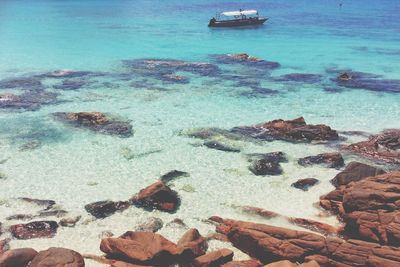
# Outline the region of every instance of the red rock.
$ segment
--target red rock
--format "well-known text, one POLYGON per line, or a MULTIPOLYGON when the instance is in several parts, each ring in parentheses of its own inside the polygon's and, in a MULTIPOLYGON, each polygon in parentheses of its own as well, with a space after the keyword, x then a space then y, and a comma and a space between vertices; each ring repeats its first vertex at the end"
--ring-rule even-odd
POLYGON ((350 162, 343 171, 337 174, 331 181, 332 184, 336 187, 338 187, 342 185, 347 185, 348 183, 358 181, 364 178, 378 175, 386 173, 384 170, 365 164, 358 162, 350 162))
POLYGON ((364 179, 358 182, 347 185, 343 191, 343 207, 347 213, 358 210, 369 210, 382 209, 391 211, 392 210, 399 210, 400 206, 400 171, 398 172, 393 172, 385 174, 364 179))
POLYGON ((37 253, 38 252, 31 248, 19 248, 21 249, 17 249, 9 250, 0 255, 0 266, 3 267, 23 267, 27 265, 37 254, 37 253))
POLYGON ((228 262, 232 260, 233 256, 233 251, 232 251, 228 249, 223 249, 215 251, 214 251, 201 256, 196 258, 193 262, 193 266, 198 267, 216 267, 228 262))
POLYGON ((368 158, 395 164, 400 164, 400 150, 399 152, 400 144, 400 129, 392 129, 390 130, 386 130, 381 133, 377 135, 370 136, 368 140, 349 145, 345 149, 357 154, 359 154, 368 158))
POLYGON ((134 232, 128 231, 119 238, 106 238, 101 241, 100 248, 105 254, 106 252, 108 258, 124 261, 131 263, 147 265, 167 264, 176 260, 179 255, 177 245, 158 234, 150 232, 134 232))
POLYGON ((251 260, 233 261, 227 263, 222 265, 221 267, 260 267, 263 265, 257 260, 251 259, 251 260))
POLYGON ((72 250, 61 248, 52 247, 47 250, 39 252, 33 259, 28 267, 42 267, 46 266, 57 267, 84 267, 85 265, 83 257, 78 253, 72 250))
POLYGON ((299 262, 315 260, 320 264, 324 264, 336 266, 399 266, 400 262, 400 248, 379 245, 379 244, 356 240, 345 240, 338 238, 325 237, 312 233, 288 229, 262 224, 231 220, 224 220, 223 224, 228 233, 228 237, 234 246, 265 263, 269 263, 281 260, 288 260, 294 262, 299 262))
POLYGON ((344 233, 347 237, 361 239, 368 241, 376 242, 382 244, 387 244, 395 246, 400 246, 400 211, 393 211, 393 212, 382 210, 372 210, 368 211, 356 211, 346 215, 346 225, 344 229, 344 233))
POLYGON ((268 264, 263 267, 296 267, 297 265, 287 260, 284 260, 280 261, 268 264))
POLYGON ((301 117, 296 119, 287 121, 280 119, 248 127, 236 127, 231 130, 232 133, 240 134, 245 136, 249 136, 254 138, 266 140, 281 140, 293 142, 301 142, 324 141, 331 141, 340 139, 336 131, 325 125, 316 125, 306 124, 305 119, 301 117))
POLYGON ((132 198, 131 197, 131 202, 135 205, 146 208, 153 209, 158 209, 162 211, 174 212, 179 208, 180 200, 176 192, 172 190, 166 185, 162 181, 158 181, 142 190, 132 198))
POLYGON ((298 159, 298 164, 303 166, 316 165, 321 165, 328 168, 339 168, 343 166, 344 166, 344 160, 341 154, 336 152, 334 153, 325 153, 319 154, 315 156, 310 156, 298 159))
POLYGON ((58 226, 57 222, 53 221, 36 221, 25 224, 19 224, 13 225, 9 228, 13 236, 19 239, 44 238, 46 237, 48 238, 52 237, 56 234, 58 227, 58 226))
POLYGON ((177 244, 178 249, 179 253, 184 260, 191 260, 197 257, 205 254, 208 248, 207 240, 203 237, 200 234, 197 229, 192 228, 187 231, 180 239, 177 244))
POLYGON ((320 202, 321 206, 338 215, 345 223, 343 234, 351 238, 359 239, 397 246, 400 246, 400 172, 392 172, 376 176, 364 178, 361 180, 342 186, 322 197, 320 202))
POLYGON ((100 201, 92 203, 85 205, 85 210, 92 215, 97 218, 105 218, 112 215, 113 214, 118 211, 122 211, 126 209, 130 206, 129 202, 125 201, 119 201, 115 202, 113 201, 107 200, 105 201, 100 201))

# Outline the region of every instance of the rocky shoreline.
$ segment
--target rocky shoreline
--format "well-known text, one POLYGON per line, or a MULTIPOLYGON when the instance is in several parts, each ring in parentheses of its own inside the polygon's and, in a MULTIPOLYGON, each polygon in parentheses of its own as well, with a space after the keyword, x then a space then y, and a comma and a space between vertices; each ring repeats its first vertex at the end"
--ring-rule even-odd
MULTIPOLYGON (((338 228, 318 221, 284 216, 258 207, 241 207, 242 211, 268 218, 281 218, 305 230, 301 231, 264 224, 242 221, 214 216, 206 220, 216 226, 215 234, 204 237, 194 228, 187 230, 176 244, 156 232, 163 227, 163 222, 156 217, 118 237, 107 235, 101 240, 100 249, 104 254, 100 256, 81 254, 66 248, 52 248, 38 252, 31 248, 10 249, 10 239, 0 240, 0 267, 25 266, 50 266, 81 267, 85 265, 84 258, 114 267, 145 266, 168 266, 172 265, 187 266, 268 266, 272 267, 299 266, 307 267, 326 266, 400 266, 400 171, 387 171, 359 162, 351 162, 330 181, 337 188, 320 198, 319 206, 326 211, 337 216, 342 225, 338 228), (213 239, 228 242, 249 256, 249 260, 237 261, 233 260, 233 251, 227 248, 212 251, 208 251, 208 241, 213 239)), ((216 136, 223 136, 229 139, 241 138, 260 139, 266 141, 280 140, 296 143, 335 142, 339 140, 338 132, 325 125, 308 125, 302 117, 294 120, 276 120, 252 126, 236 127, 230 130, 214 129, 207 129, 191 132, 190 136, 210 141, 216 136)), ((149 210, 173 213, 181 206, 180 196, 168 186, 175 179, 190 174, 174 169, 127 200, 117 201, 105 200, 87 204, 84 209, 99 220, 134 206, 149 210)), ((23 198, 20 200, 32 203, 42 208, 38 215, 17 214, 10 219, 30 220, 56 214, 63 218, 59 222, 48 220, 38 220, 12 225, 7 229, 0 229, 0 233, 8 230, 15 239, 50 238, 56 235, 59 227, 73 227, 80 217, 63 217, 67 212, 55 208, 55 201, 23 198)), ((399 160, 398 150, 400 146, 399 130, 389 130, 377 135, 372 136, 367 140, 340 148, 384 163, 397 164, 399 160)), ((280 174, 282 170, 278 163, 287 161, 286 155, 280 151, 264 154, 247 154, 250 163, 249 170, 256 175, 280 174)), ((115 122, 101 113, 82 112, 55 114, 75 127, 86 127, 95 131, 102 130, 115 122)), ((322 167, 342 169, 344 161, 340 152, 325 153, 298 159, 298 164, 305 167, 316 164, 322 167)), ((291 186, 305 190, 319 182, 315 178, 301 179, 291 186)), ((123 127, 123 134, 132 129, 129 125, 123 127)), ((232 152, 218 146, 209 148, 232 152)), ((174 223, 184 225, 183 221, 177 219, 174 223)), ((115 121, 119 130, 120 121, 115 121)))

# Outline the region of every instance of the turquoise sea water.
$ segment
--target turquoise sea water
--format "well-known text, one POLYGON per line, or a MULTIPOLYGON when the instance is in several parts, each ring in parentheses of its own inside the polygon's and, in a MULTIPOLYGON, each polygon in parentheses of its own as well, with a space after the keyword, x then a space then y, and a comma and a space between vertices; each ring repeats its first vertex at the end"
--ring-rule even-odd
MULTIPOLYGON (((319 218, 317 209, 312 205, 323 194, 333 189, 328 180, 338 171, 317 167, 304 168, 297 165, 297 158, 333 150, 323 145, 306 145, 277 142, 255 144, 239 141, 229 143, 242 149, 242 153, 227 153, 198 146, 202 141, 183 136, 180 132, 199 127, 229 128, 240 125, 249 125, 279 118, 288 119, 304 116, 308 123, 324 123, 340 131, 358 130, 375 133, 387 128, 400 128, 400 93, 387 92, 387 85, 380 86, 375 90, 340 88, 332 80, 343 68, 382 76, 378 80, 391 81, 399 91, 400 67, 400 1, 336 1, 332 0, 294 1, 165 1, 42 1, 2 0, 0 6, 0 81, 18 77, 29 77, 60 69, 97 72, 103 75, 90 78, 79 90, 62 90, 52 87, 62 80, 44 79, 43 83, 46 91, 59 94, 57 104, 44 105, 35 110, 5 108, 0 110, 0 153, 1 193, 0 220, 13 213, 32 213, 32 207, 13 202, 16 197, 50 198, 72 214, 84 216, 75 228, 61 228, 54 239, 22 241, 12 240, 11 247, 32 246, 39 249, 51 246, 66 246, 82 252, 98 253, 99 234, 108 229, 118 234, 133 228, 139 221, 151 216, 161 217, 165 223, 177 217, 181 218, 191 227, 198 227, 204 235, 214 228, 201 220, 213 215, 253 220, 263 220, 240 213, 234 206, 251 205, 276 211, 283 214, 323 220, 335 224, 335 218, 319 218), (173 168, 188 172, 191 176, 174 181, 174 188, 182 198, 182 205, 176 214, 152 213, 133 208, 103 220, 91 221, 83 208, 84 204, 105 199, 125 200, 173 168), (168 83, 132 72, 122 61, 141 58, 168 59, 213 63, 223 70, 212 77, 180 72, 191 80, 187 84, 168 83), (50 114, 62 111, 101 111, 131 121, 135 134, 130 139, 108 136, 66 126, 55 120, 50 114), (206 24, 216 11, 233 10, 241 8, 254 8, 271 19, 263 27, 240 29, 209 29, 206 24), (282 151, 288 153, 289 163, 283 163, 284 175, 264 177, 253 176, 247 169, 246 153, 282 151), (282 67, 272 70, 264 70, 241 65, 216 64, 211 54, 246 53, 262 59, 279 62, 282 67), (289 73, 320 74, 322 80, 315 82, 283 82, 273 78, 289 73), (306 176, 319 178, 321 183, 305 193, 290 187, 291 183, 306 176), (251 82, 259 83, 257 88, 276 90, 275 94, 252 94, 251 82), (242 78, 240 87, 232 75, 242 78)), ((161 232, 175 241, 183 231, 166 226, 161 232)), ((25 93, 27 88, 3 89, 0 93, 25 93)), ((279 225, 290 226, 284 221, 271 221, 279 225)), ((346 155, 346 163, 357 158, 346 155)), ((214 247, 227 245, 213 242, 214 247)))

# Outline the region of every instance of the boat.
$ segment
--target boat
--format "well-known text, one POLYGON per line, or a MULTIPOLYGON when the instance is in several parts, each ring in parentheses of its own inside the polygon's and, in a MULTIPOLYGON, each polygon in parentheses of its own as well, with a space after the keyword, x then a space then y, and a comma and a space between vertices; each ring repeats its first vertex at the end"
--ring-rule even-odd
POLYGON ((211 27, 236 27, 245 26, 262 25, 269 18, 260 17, 257 10, 244 10, 240 9, 239 11, 231 11, 223 12, 218 14, 210 20, 208 26, 211 27))

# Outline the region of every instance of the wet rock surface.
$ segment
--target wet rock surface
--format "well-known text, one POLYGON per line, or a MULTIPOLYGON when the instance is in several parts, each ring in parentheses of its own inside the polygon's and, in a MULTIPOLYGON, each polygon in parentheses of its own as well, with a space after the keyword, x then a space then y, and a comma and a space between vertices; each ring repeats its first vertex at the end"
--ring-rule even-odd
POLYGON ((126 209, 130 206, 129 202, 125 201, 119 201, 115 202, 113 201, 108 200, 104 201, 101 201, 92 203, 85 205, 85 210, 89 213, 95 217, 100 219, 105 218, 112 215, 113 214, 118 211, 122 211, 126 209))
POLYGON ((147 232, 127 232, 118 238, 107 238, 102 240, 100 246, 101 251, 107 254, 107 257, 111 259, 119 260, 131 263, 147 265, 165 265, 174 262, 178 254, 177 245, 158 234, 147 232))
POLYGON ((17 249, 9 250, 1 254, 0 255, 0 266, 3 267, 22 267, 27 266, 28 263, 37 255, 37 251, 31 248, 21 248, 17 249))
POLYGON ((331 181, 332 184, 336 187, 338 187, 342 185, 346 185, 352 182, 358 181, 362 179, 367 177, 374 176, 386 173, 384 170, 359 162, 350 162, 343 171, 342 171, 335 176, 331 181))
POLYGON ((363 178, 360 180, 339 187, 335 190, 320 198, 320 202, 321 206, 338 215, 340 219, 345 221, 344 234, 353 238, 376 242, 381 244, 399 246, 400 244, 400 211, 399 207, 400 193, 400 172, 392 172, 381 175, 363 178))
POLYGON ((270 263, 282 260, 288 260, 294 262, 301 262, 314 260, 322 265, 333 266, 395 266, 400 263, 400 249, 388 246, 384 246, 374 243, 356 240, 344 240, 339 238, 325 237, 316 234, 267 225, 231 220, 224 220, 218 227, 217 225, 217 230, 227 235, 233 245, 249 255, 258 259, 264 263, 270 263))
POLYGON ((232 251, 228 249, 221 249, 206 254, 196 258, 193 262, 193 266, 198 267, 215 267, 231 261, 233 257, 233 251, 232 251))
POLYGON ((370 136, 368 140, 352 144, 348 146, 344 147, 344 149, 368 158, 388 163, 395 164, 400 164, 400 129, 392 129, 390 130, 386 130, 379 134, 370 136))
POLYGON ((36 221, 25 224, 19 224, 13 225, 10 227, 10 231, 14 238, 21 239, 44 238, 50 238, 54 236, 57 232, 58 226, 57 222, 53 221, 36 221))
POLYGON ((341 154, 339 153, 324 153, 314 156, 310 156, 298 159, 298 165, 305 166, 318 165, 329 168, 339 168, 343 166, 344 166, 344 160, 341 154))
POLYGON ((146 209, 157 209, 163 211, 170 212, 174 212, 178 209, 180 204, 180 200, 176 192, 172 190, 166 185, 162 181, 158 181, 143 189, 130 200, 133 204, 139 207, 142 207, 146 209))
POLYGON ((300 179, 297 181, 291 184, 292 187, 303 190, 304 191, 309 191, 307 190, 320 182, 318 179, 314 178, 303 178, 305 179, 300 179))
POLYGON ((202 236, 200 234, 197 229, 191 228, 193 229, 190 229, 178 240, 177 245, 178 251, 182 260, 187 262, 190 261, 195 258, 205 254, 207 252, 208 246, 207 240, 202 236))
POLYGON ((61 267, 84 267, 85 265, 83 257, 79 253, 69 249, 52 247, 47 250, 39 252, 33 259, 30 263, 28 267, 40 267, 44 266, 61 267))
POLYGON ((330 141, 334 141, 339 139, 338 133, 336 131, 325 125, 312 125, 305 122, 304 118, 300 117, 300 118, 285 121, 280 119, 252 126, 248 126, 236 127, 230 130, 231 133, 268 141, 279 140, 294 142, 330 141))
POLYGON ((258 175, 279 175, 283 173, 283 171, 280 165, 281 162, 287 162, 286 155, 282 152, 270 152, 272 153, 267 153, 261 154, 263 153, 249 154, 247 155, 248 159, 251 163, 249 169, 253 174, 258 175))
POLYGON ((75 127, 79 127, 89 129, 93 131, 105 134, 112 135, 116 135, 120 137, 129 137, 133 135, 132 127, 130 123, 110 118, 104 114, 100 112, 80 112, 76 113, 70 112, 58 112, 53 114, 55 118, 63 122, 75 127))

